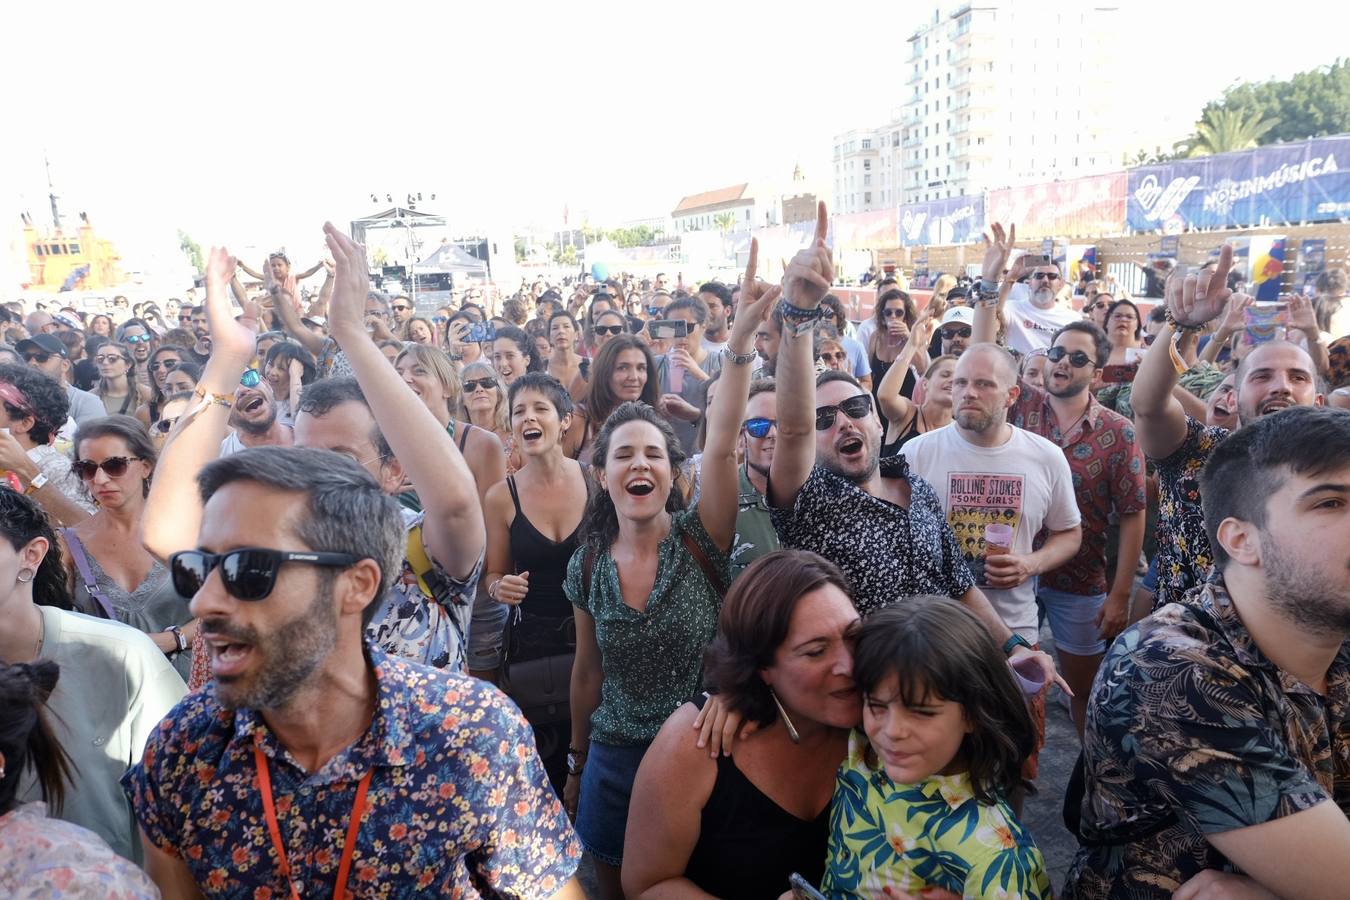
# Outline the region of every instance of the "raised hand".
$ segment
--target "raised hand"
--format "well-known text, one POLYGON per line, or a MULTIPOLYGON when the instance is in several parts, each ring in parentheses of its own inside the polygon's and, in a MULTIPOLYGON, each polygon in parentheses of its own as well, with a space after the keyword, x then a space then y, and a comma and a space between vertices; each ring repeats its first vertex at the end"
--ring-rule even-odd
POLYGON ((753 337, 758 327, 771 312, 782 292, 781 285, 770 285, 758 280, 756 276, 759 245, 757 239, 752 238, 746 270, 741 283, 741 293, 729 342, 734 351, 739 347, 746 347, 753 342, 753 337))
POLYGON ((339 344, 354 337, 366 338, 365 310, 369 286, 369 280, 365 249, 335 227, 330 221, 323 225, 327 243, 335 265, 334 289, 328 305, 328 311, 330 332, 339 344))
POLYGON ((243 315, 236 321, 230 304, 228 286, 235 274, 238 261, 222 247, 212 247, 209 252, 206 269, 206 292, 205 305, 213 359, 218 356, 239 364, 241 369, 251 361, 256 353, 256 338, 259 309, 256 303, 249 301, 244 304, 243 315))
POLYGON ((1233 250, 1231 245, 1225 244, 1221 250, 1217 266, 1213 270, 1204 267, 1198 271, 1183 275, 1180 267, 1169 276, 1165 289, 1166 303, 1174 321, 1181 326, 1198 327, 1212 320, 1222 313, 1225 305, 1233 293, 1227 286, 1227 279, 1232 266, 1233 250))
POLYGON ((1310 336, 1319 333, 1312 299, 1299 294, 1287 297, 1287 315, 1288 329, 1301 331, 1310 336))
POLYGON ((1015 243, 1015 224, 1011 225, 1005 230, 1001 223, 995 222, 985 236, 988 245, 983 259, 981 280, 996 283, 1000 281, 1015 243))
POLYGON ((1230 335, 1244 330, 1246 326, 1245 317, 1245 310, 1251 306, 1256 300, 1251 295, 1240 293, 1234 293, 1229 299, 1219 331, 1230 335))
POLYGON ((812 244, 798 252, 786 266, 782 282, 782 292, 787 301, 795 307, 815 310, 832 286, 835 272, 830 249, 826 245, 829 223, 825 201, 819 201, 817 223, 812 244))

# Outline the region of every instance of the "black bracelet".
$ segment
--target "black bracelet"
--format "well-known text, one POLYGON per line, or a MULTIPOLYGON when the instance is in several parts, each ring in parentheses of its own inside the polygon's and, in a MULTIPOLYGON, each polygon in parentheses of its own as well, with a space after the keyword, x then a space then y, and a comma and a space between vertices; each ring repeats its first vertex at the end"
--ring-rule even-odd
POLYGON ((809 321, 822 319, 830 315, 830 311, 821 305, 815 308, 804 308, 793 305, 784 297, 780 301, 779 310, 784 319, 799 321, 809 321))

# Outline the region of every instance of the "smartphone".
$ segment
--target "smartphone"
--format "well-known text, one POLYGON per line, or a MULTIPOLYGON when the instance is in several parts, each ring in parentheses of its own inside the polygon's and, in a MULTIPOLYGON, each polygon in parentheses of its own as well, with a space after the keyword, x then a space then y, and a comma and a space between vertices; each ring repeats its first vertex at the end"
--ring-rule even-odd
POLYGON ((1043 254, 1034 254, 1028 253, 1023 256, 1021 261, 1023 268, 1035 268, 1035 267, 1052 265, 1053 263, 1050 257, 1043 254))
POLYGON ((790 874, 789 883, 794 900, 828 900, 824 895, 799 874, 794 872, 790 874))
POLYGON ((1108 365, 1103 368, 1101 379, 1104 384, 1128 384, 1133 382, 1138 370, 1138 364, 1128 364, 1126 365, 1108 365))
POLYGON ((659 340, 685 338, 688 332, 688 323, 684 320, 654 320, 647 323, 648 333, 652 339, 659 340))
POLYGON ((490 322, 474 322, 469 327, 464 339, 465 343, 483 343, 495 341, 497 335, 495 325, 490 322))

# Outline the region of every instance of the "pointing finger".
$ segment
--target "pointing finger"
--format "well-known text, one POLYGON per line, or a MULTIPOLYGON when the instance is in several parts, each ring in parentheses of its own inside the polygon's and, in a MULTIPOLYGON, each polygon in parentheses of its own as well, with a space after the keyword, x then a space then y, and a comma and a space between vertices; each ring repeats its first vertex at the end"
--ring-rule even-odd
POLYGON ((743 289, 748 290, 752 288, 755 283, 757 268, 758 244, 757 238, 752 238, 748 258, 744 282, 743 289))
POLYGON ((825 202, 823 200, 818 202, 817 219, 815 234, 815 240, 818 245, 824 246, 826 238, 828 234, 829 224, 828 214, 825 202))

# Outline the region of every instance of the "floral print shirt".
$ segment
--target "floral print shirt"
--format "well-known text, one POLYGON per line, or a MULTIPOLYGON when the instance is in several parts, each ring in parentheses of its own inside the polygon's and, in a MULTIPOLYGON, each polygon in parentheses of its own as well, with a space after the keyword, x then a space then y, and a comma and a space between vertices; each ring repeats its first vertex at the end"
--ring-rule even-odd
POLYGON ((1084 744, 1085 790, 1080 831, 1093 845, 1080 849, 1069 874, 1065 898, 1168 898, 1187 880, 1205 869, 1234 871, 1233 865, 1206 840, 1206 835, 1252 826, 1296 813, 1333 798, 1342 811, 1350 815, 1350 644, 1343 644, 1328 673, 1325 696, 1271 664, 1247 632, 1221 580, 1213 580, 1127 629, 1112 645, 1095 680, 1090 698, 1084 744))
POLYGON ((1213 451, 1230 433, 1227 429, 1205 425, 1187 415, 1187 433, 1182 445, 1168 457, 1156 461, 1159 486, 1159 515, 1156 532, 1158 548, 1157 559, 1158 586, 1155 608, 1177 601, 1191 588, 1203 583, 1213 562, 1212 554, 1204 524, 1199 481, 1201 471, 1213 451))
POLYGON ((0 817, 0 895, 10 900, 72 900, 77 897, 92 900, 158 900, 160 892, 142 870, 130 861, 119 856, 96 834, 77 825, 48 817, 45 803, 39 801, 21 805, 0 817))
POLYGON ((851 733, 847 760, 840 768, 831 813, 831 825, 826 869, 821 891, 832 900, 848 900, 879 897, 898 891, 917 895, 926 888, 941 888, 968 898, 1024 898, 1028 900, 1050 900, 1053 892, 1041 852, 1005 801, 986 806, 975 798, 969 774, 935 775, 917 784, 895 784, 880 763, 869 761, 869 742, 861 730, 851 733))
POLYGON ((253 709, 226 710, 216 701, 214 684, 188 696, 160 723, 142 758, 121 780, 142 830, 159 849, 184 861, 207 897, 285 897, 291 893, 281 873, 264 816, 253 749, 257 741, 268 761, 278 822, 296 889, 305 897, 332 896, 358 783, 367 770, 373 772, 350 873, 351 898, 451 897, 548 897, 561 890, 577 869, 582 850, 543 770, 529 725, 514 705, 490 683, 392 658, 371 647, 368 651, 377 686, 377 706, 368 732, 313 774, 303 770, 253 709))
POLYGON ((880 477, 908 479, 911 497, 908 509, 862 491, 855 484, 821 466, 814 467, 790 509, 772 509, 772 515, 782 546, 813 551, 836 563, 852 583, 854 604, 862 615, 900 601, 903 597, 928 594, 961 598, 975 583, 934 489, 915 473, 902 455, 880 459, 880 477))
MULTIPOLYGON (((453 578, 437 564, 423 545, 421 555, 431 567, 419 573, 412 560, 405 558, 402 571, 379 604, 367 629, 367 638, 389 654, 399 656, 436 668, 446 668, 458 672, 466 672, 467 636, 474 598, 481 575, 484 559, 481 555, 470 576, 462 581, 453 578)), ((403 508, 402 512, 410 540, 420 540, 424 514, 403 508)))

